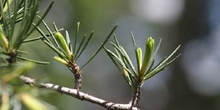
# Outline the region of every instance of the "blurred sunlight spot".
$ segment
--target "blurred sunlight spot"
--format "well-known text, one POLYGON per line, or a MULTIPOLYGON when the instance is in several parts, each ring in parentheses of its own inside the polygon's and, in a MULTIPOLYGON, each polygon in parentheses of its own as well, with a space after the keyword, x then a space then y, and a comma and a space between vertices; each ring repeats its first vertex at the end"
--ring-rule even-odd
POLYGON ((133 1, 132 2, 132 6, 134 13, 150 22, 156 23, 169 24, 175 23, 181 16, 182 13, 184 8, 184 0, 137 0, 133 1))
MULTIPOLYGON (((199 93, 209 95, 215 95, 219 93, 220 91, 220 82, 219 77, 220 79, 220 72, 219 74, 220 68, 220 55, 219 57, 217 53, 220 51, 215 51, 217 47, 215 48, 211 47, 208 41, 203 41, 199 40, 201 41, 195 41, 188 44, 185 49, 187 49, 182 53, 184 53, 183 58, 183 64, 187 73, 187 77, 191 86, 193 90, 199 93)), ((211 42, 211 45, 216 44, 218 43, 215 43, 211 42)))
POLYGON ((219 9, 220 4, 219 0, 212 0, 210 4, 210 8, 209 13, 210 14, 209 18, 210 28, 211 26, 210 35, 205 37, 207 39, 197 40, 190 43, 185 47, 185 51, 183 57, 183 63, 187 72, 189 82, 192 87, 193 90, 199 93, 207 95, 218 95, 220 92, 220 49, 219 51, 220 45, 220 25, 219 20, 220 16, 219 12, 220 8, 219 9))

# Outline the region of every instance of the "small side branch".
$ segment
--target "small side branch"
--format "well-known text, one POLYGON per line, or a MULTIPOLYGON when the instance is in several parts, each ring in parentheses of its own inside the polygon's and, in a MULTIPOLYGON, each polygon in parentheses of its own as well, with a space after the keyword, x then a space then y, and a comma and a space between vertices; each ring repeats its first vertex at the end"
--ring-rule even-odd
POLYGON ((133 107, 137 105, 139 100, 140 100, 141 90, 140 89, 142 88, 138 87, 137 87, 134 93, 134 97, 133 95, 131 102, 132 104, 132 108, 133 107))
POLYGON ((68 65, 68 66, 70 70, 74 75, 75 80, 75 84, 74 89, 80 90, 82 86, 82 77, 83 79, 82 74, 78 65, 74 62, 68 65))
POLYGON ((78 99, 87 101, 101 106, 104 107, 109 110, 142 110, 141 109, 136 107, 132 107, 132 109, 131 108, 132 104, 131 103, 127 104, 122 104, 110 102, 107 101, 96 97, 85 93, 77 90, 78 89, 73 89, 69 88, 54 84, 50 83, 46 83, 40 82, 42 83, 37 83, 36 80, 29 77, 23 76, 18 77, 24 82, 27 84, 28 84, 42 88, 49 89, 49 90, 53 90, 62 94, 64 94, 74 97, 78 99))

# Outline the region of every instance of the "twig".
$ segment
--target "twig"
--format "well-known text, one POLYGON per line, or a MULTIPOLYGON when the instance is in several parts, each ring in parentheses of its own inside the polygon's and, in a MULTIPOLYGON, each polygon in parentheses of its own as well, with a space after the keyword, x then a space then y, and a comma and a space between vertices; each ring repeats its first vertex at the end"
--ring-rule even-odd
POLYGON ((141 90, 140 84, 138 84, 135 89, 134 94, 133 98, 132 96, 131 104, 132 106, 130 107, 133 107, 137 105, 139 100, 140 100, 141 90))
POLYGON ((74 89, 80 90, 82 86, 82 77, 83 79, 82 74, 78 65, 74 62, 72 64, 71 62, 68 66, 70 70, 74 75, 75 81, 74 89))
POLYGON ((78 89, 73 89, 69 88, 54 84, 50 83, 46 83, 40 82, 42 83, 37 83, 35 79, 29 77, 23 76, 18 77, 24 82, 27 84, 28 84, 42 88, 49 89, 49 90, 53 90, 62 94, 64 94, 74 97, 83 101, 84 100, 101 106, 104 107, 109 110, 142 110, 140 108, 136 107, 132 107, 132 109, 131 108, 131 103, 127 104, 122 104, 110 102, 104 100, 91 95, 85 93, 77 90, 78 89))

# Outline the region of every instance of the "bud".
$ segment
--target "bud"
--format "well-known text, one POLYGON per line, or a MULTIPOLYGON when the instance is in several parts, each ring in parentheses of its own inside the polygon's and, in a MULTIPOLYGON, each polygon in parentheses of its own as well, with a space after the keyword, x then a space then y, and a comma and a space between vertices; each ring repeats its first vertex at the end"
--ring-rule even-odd
POLYGON ((59 62, 65 65, 68 65, 68 62, 61 58, 57 56, 55 56, 54 59, 59 62))
POLYGON ((66 41, 63 36, 60 32, 57 32, 54 34, 55 38, 60 46, 63 50, 68 56, 69 60, 71 58, 72 54, 68 46, 66 41))
POLYGON ((136 58, 137 56, 137 58, 138 71, 140 72, 142 64, 142 49, 140 47, 136 49, 137 54, 136 58))
POLYGON ((145 50, 144 59, 141 69, 140 75, 142 76, 146 73, 148 65, 151 59, 154 47, 154 39, 151 37, 149 37, 146 42, 146 46, 145 50))

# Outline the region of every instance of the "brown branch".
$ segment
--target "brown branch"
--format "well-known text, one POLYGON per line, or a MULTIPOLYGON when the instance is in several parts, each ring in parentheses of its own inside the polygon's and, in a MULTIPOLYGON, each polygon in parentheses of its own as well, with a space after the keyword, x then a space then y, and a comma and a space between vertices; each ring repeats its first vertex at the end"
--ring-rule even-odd
POLYGON ((82 74, 78 65, 74 62, 72 64, 71 62, 68 66, 70 70, 74 75, 75 80, 75 84, 74 88, 78 90, 80 90, 82 86, 82 74))
POLYGON ((134 94, 134 95, 131 100, 131 103, 132 107, 137 105, 139 100, 140 100, 141 91, 141 87, 139 86, 137 87, 136 88, 134 94))
POLYGON ((27 84, 33 85, 38 87, 47 89, 52 90, 53 90, 62 94, 64 94, 74 97, 83 101, 84 100, 101 106, 104 107, 109 110, 142 110, 141 109, 136 107, 132 107, 132 109, 131 108, 132 104, 131 103, 127 104, 122 104, 110 102, 104 100, 93 96, 77 90, 78 89, 73 89, 69 88, 54 84, 50 83, 46 83, 40 82, 42 83, 37 83, 36 80, 29 77, 23 76, 18 77, 24 82, 27 84))
POLYGON ((135 105, 136 107, 140 99, 141 91, 141 84, 142 84, 140 79, 139 79, 136 84, 134 90, 134 95, 131 100, 130 103, 131 103, 131 107, 132 109, 135 105))

